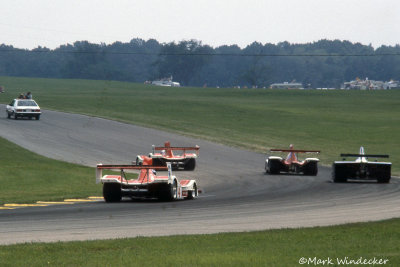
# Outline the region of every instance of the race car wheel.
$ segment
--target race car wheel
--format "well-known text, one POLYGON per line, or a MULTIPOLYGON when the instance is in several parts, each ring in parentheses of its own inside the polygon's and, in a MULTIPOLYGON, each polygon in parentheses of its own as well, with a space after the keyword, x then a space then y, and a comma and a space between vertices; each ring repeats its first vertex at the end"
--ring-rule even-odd
POLYGON ((378 170, 380 170, 377 175, 377 182, 380 183, 389 183, 389 182, 391 178, 391 166, 383 166, 378 170))
POLYGON ((7 118, 10 119, 11 117, 11 113, 7 112, 7 118))
POLYGON ((165 166, 167 165, 164 160, 163 162, 162 160, 157 158, 153 158, 152 160, 153 164, 153 166, 165 166))
POLYGON ((103 186, 103 196, 106 202, 117 202, 121 201, 122 196, 121 189, 121 185, 117 183, 105 183, 103 186))
POLYGON ((40 119, 40 115, 36 115, 36 120, 39 120, 40 119))
POLYGON ((193 158, 191 159, 189 159, 187 163, 184 166, 184 170, 193 171, 195 168, 196 164, 196 160, 193 158))
POLYGON ((318 173, 318 166, 317 162, 309 162, 304 168, 304 175, 316 176, 318 173))
POLYGON ((347 182, 347 178, 345 172, 339 170, 341 169, 337 166, 333 165, 332 168, 332 179, 334 183, 343 183, 347 182))
POLYGON ((380 183, 389 183, 390 179, 390 176, 389 178, 385 177, 383 178, 378 178, 377 182, 380 183))
POLYGON ((280 162, 279 162, 275 160, 270 160, 268 161, 268 165, 269 173, 272 174, 279 174, 280 172, 280 162))
POLYGON ((335 176, 334 178, 333 176, 333 182, 336 183, 346 183, 347 181, 347 179, 345 178, 343 178, 335 176))
POLYGON ((170 184, 167 186, 165 191, 161 191, 160 198, 161 200, 166 201, 172 201, 176 199, 177 198, 178 190, 177 182, 178 181, 174 180, 173 184, 170 184))
POLYGON ((196 198, 198 194, 197 188, 197 184, 195 183, 194 182, 193 189, 193 190, 188 191, 188 194, 187 199, 191 199, 189 200, 196 198))

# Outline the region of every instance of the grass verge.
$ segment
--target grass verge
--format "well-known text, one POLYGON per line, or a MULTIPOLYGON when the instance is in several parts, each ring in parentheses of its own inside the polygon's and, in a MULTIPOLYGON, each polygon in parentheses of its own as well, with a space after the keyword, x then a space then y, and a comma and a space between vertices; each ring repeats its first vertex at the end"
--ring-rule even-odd
MULTIPOLYGON (((400 252, 398 248, 400 218, 380 222, 351 224, 338 226, 297 229, 271 230, 257 232, 161 237, 142 237, 126 239, 78 242, 25 244, 5 246, 0 246, 0 266, 7 266, 154 266, 298 266, 301 258, 311 261, 306 266, 314 265, 323 266, 323 264, 313 264, 314 260, 330 260, 337 266, 347 264, 338 264, 338 260, 377 260, 387 260, 385 266, 400 266, 400 252)), ((354 264, 354 266, 366 264, 354 264)))
POLYGON ((95 185, 95 173, 94 168, 85 167, 51 159, 35 154, 16 145, 0 137, 0 157, 1 161, 0 176, 0 205, 7 203, 30 203, 42 200, 45 201, 57 201, 69 198, 85 197, 101 194, 101 185, 95 185))

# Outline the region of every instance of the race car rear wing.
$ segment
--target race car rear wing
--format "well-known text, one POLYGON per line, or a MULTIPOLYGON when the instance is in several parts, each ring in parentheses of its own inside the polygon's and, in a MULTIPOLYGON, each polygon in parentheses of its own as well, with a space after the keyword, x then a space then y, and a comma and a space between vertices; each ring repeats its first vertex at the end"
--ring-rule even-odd
POLYGON ((127 169, 132 170, 140 170, 144 169, 149 170, 153 170, 166 171, 170 172, 170 164, 166 166, 162 166, 144 165, 128 164, 130 165, 106 165, 99 163, 101 164, 97 164, 96 171, 96 183, 100 183, 100 180, 102 176, 102 171, 103 169, 114 170, 119 170, 122 172, 127 169))
POLYGON ((154 155, 155 151, 158 151, 166 150, 168 149, 174 151, 183 151, 184 154, 186 154, 186 151, 196 151, 196 155, 198 156, 200 147, 197 145, 193 147, 171 147, 167 146, 161 147, 157 147, 153 145, 152 149, 154 155))
POLYGON ((303 150, 287 149, 270 149, 270 152, 287 152, 304 153, 320 153, 320 151, 318 150, 303 150))
POLYGON ((389 158, 389 155, 385 155, 369 154, 340 154, 341 157, 365 157, 369 158, 367 157, 376 158, 389 158))

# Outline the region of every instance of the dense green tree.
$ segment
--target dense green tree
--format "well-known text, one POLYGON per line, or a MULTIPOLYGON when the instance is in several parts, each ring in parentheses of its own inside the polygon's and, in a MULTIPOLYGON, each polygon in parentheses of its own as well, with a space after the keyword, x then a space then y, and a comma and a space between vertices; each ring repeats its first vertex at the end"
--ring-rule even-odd
POLYGON ((160 77, 167 77, 172 76, 178 81, 185 85, 191 85, 191 81, 195 80, 203 66, 210 62, 214 50, 210 46, 202 45, 200 41, 193 40, 182 41, 177 44, 171 43, 166 44, 161 48, 158 60, 156 64, 158 68, 158 73, 160 77))
POLYGON ((342 82, 351 80, 357 77, 378 80, 400 80, 400 46, 382 46, 376 49, 369 45, 337 40, 321 40, 316 42, 303 44, 293 44, 286 42, 275 44, 254 42, 244 48, 233 45, 225 45, 213 48, 196 40, 187 40, 176 43, 160 43, 155 39, 146 40, 136 38, 127 43, 117 42, 110 44, 94 44, 87 41, 81 41, 61 46, 53 50, 41 46, 31 50, 19 49, 4 44, 0 45, 0 75, 13 76, 98 79, 142 82, 172 76, 174 80, 188 86, 212 86, 229 87, 238 85, 247 86, 268 87, 271 83, 297 80, 305 86, 318 87, 339 87, 342 82))

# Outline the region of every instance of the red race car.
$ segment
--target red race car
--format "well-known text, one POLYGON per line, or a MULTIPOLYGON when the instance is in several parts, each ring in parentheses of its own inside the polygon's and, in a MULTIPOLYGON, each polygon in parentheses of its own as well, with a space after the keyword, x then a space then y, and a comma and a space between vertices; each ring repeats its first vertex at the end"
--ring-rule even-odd
MULTIPOLYGON (((171 163, 172 168, 175 170, 184 170, 193 171, 196 166, 196 160, 199 154, 199 146, 189 147, 171 147, 170 142, 166 141, 163 147, 157 147, 153 145, 152 149, 152 153, 148 155, 149 158, 153 159, 153 164, 156 166, 167 166, 167 163, 171 163), (179 154, 175 154, 176 151, 183 151, 179 154), (195 151, 195 153, 187 153, 187 151, 195 151)), ((136 164, 139 165, 143 163, 143 160, 146 156, 142 155, 138 155, 136 159, 136 164)))
POLYGON ((172 174, 172 168, 170 163, 167 163, 167 167, 161 166, 153 166, 151 158, 145 157, 144 156, 142 165, 108 165, 98 164, 96 171, 96 183, 103 183, 103 196, 106 202, 117 202, 121 201, 122 197, 140 198, 156 198, 165 201, 170 201, 180 199, 193 199, 197 197, 200 191, 198 190, 196 180, 190 179, 180 180, 172 174), (140 171, 137 179, 128 179, 124 170, 138 170, 140 171), (102 175, 103 169, 114 170, 120 170, 120 175, 102 175), (155 171, 168 171, 168 175, 157 175, 155 171))
POLYGON ((302 173, 305 175, 310 175, 315 176, 318 172, 318 166, 319 158, 306 158, 305 160, 301 161, 298 160, 297 153, 320 153, 320 151, 314 150, 294 150, 292 143, 289 149, 271 149, 270 152, 289 152, 286 158, 284 158, 277 156, 270 156, 266 159, 265 166, 266 173, 273 174, 279 174, 280 172, 295 173, 302 173))

